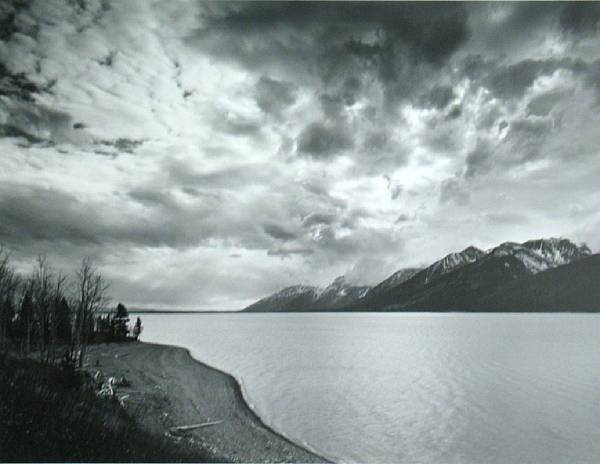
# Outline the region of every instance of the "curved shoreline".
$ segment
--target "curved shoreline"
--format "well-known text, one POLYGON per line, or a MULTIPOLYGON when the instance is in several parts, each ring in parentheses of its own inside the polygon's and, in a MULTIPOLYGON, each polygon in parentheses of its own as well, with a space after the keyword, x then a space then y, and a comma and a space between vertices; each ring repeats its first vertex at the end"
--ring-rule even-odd
POLYGON ((132 383, 132 390, 123 389, 123 395, 128 395, 125 404, 132 403, 131 409, 143 426, 156 433, 164 434, 169 427, 223 419, 222 424, 192 432, 190 436, 199 444, 199 450, 210 453, 214 460, 233 462, 331 462, 307 445, 299 444, 272 427, 259 416, 244 393, 243 384, 232 375, 195 358, 188 348, 145 342, 93 345, 89 351, 89 369, 100 369, 104 374, 117 377, 124 376, 132 383))
MULTIPOLYGON (((284 440, 295 446, 303 449, 321 459, 325 463, 330 463, 334 462, 333 458, 324 456, 323 454, 306 443, 299 443, 281 431, 279 431, 274 427, 265 421, 256 410, 249 398, 248 394, 245 389, 243 381, 239 380, 232 374, 209 364, 194 357, 189 349, 175 345, 167 345, 176 348, 181 349, 187 352, 192 361, 216 372, 232 379, 237 386, 239 398, 254 416, 256 421, 260 423, 263 427, 284 440)), ((151 342, 142 342, 148 344, 153 344, 161 346, 168 346, 151 342)))

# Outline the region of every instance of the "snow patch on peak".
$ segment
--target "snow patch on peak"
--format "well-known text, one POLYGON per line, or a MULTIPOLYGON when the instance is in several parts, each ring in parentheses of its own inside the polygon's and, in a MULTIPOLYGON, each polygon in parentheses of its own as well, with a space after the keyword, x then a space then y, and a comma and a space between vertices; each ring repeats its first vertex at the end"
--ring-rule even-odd
POLYGON ((283 289, 269 296, 265 297, 245 308, 246 311, 256 312, 267 311, 279 311, 304 309, 306 307, 310 307, 317 299, 321 289, 317 287, 305 285, 295 285, 283 289))
POLYGON ((324 307, 334 307, 345 302, 349 302, 361 297, 371 288, 368 286, 360 286, 349 284, 344 276, 339 276, 329 285, 318 293, 318 296, 315 304, 324 307))
POLYGON ((462 251, 451 253, 447 255, 427 268, 427 272, 425 282, 426 283, 459 267, 475 262, 486 254, 485 252, 473 246, 469 246, 462 251))
POLYGON ((503 243, 490 251, 490 254, 494 256, 505 256, 509 255, 514 257, 521 261, 528 270, 533 274, 563 265, 584 257, 590 255, 591 251, 586 244, 577 245, 567 239, 559 238, 550 238, 548 239, 540 239, 527 241, 523 243, 507 242, 503 243))
POLYGON ((320 292, 320 297, 324 295, 331 294, 339 294, 343 295, 347 292, 347 288, 352 286, 346 282, 345 276, 339 276, 331 283, 320 292))
POLYGON ((296 285, 294 286, 287 287, 269 297, 274 299, 277 298, 288 298, 313 292, 316 295, 323 290, 318 287, 303 285, 296 285))

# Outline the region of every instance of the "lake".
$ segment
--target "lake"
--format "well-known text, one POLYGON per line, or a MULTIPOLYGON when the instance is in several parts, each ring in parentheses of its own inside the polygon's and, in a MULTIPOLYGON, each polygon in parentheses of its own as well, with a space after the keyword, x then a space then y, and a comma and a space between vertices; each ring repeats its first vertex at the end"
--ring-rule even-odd
POLYGON ((247 399, 264 421, 296 442, 306 444, 324 456, 343 462, 471 463, 597 463, 600 458, 600 314, 497 314, 357 313, 301 314, 220 314, 142 315, 145 327, 142 339, 148 341, 187 347, 195 358, 233 374, 243 385, 247 399))

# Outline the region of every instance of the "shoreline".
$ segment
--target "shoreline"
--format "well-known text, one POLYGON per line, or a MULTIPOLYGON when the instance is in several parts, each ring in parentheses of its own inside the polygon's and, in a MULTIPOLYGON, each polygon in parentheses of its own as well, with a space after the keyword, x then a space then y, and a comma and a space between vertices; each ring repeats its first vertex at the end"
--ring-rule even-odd
POLYGON ((239 400, 244 403, 245 407, 249 409, 254 416, 255 420, 274 435, 278 436, 292 445, 301 448, 323 460, 319 462, 329 463, 333 462, 331 458, 327 458, 305 443, 299 443, 266 422, 257 412, 246 391, 243 381, 237 378, 232 374, 200 360, 194 357, 190 350, 187 348, 175 345, 167 345, 158 343, 141 341, 140 343, 151 345, 166 346, 183 350, 186 352, 192 361, 219 374, 231 378, 237 386, 237 395, 239 395, 239 400))
MULTIPOLYGON (((308 443, 300 443, 289 437, 283 432, 278 430, 266 422, 255 409, 255 408, 249 397, 242 380, 238 379, 232 374, 209 364, 194 357, 188 348, 181 347, 174 345, 167 345, 177 348, 179 348, 186 351, 191 359, 195 362, 218 373, 231 378, 237 384, 238 394, 240 395, 240 399, 254 416, 256 421, 260 423, 264 428, 288 442, 292 445, 300 448, 308 452, 321 459, 323 463, 334 463, 333 458, 327 458, 317 450, 312 448, 308 443)), ((157 343, 149 342, 141 342, 144 343, 151 344, 155 344, 157 343)), ((161 346, 168 346, 162 344, 156 344, 161 346)))
POLYGON ((214 461, 243 462, 331 462, 306 445, 297 443, 269 425, 257 414, 244 394, 243 384, 230 374, 194 358, 188 348, 144 342, 90 345, 88 350, 87 369, 93 372, 100 370, 105 376, 124 377, 131 383, 131 387, 119 389, 117 395, 122 399, 126 409, 133 414, 143 427, 156 434, 164 435, 170 427, 222 420, 219 424, 187 433, 183 439, 203 453, 208 453, 214 461))

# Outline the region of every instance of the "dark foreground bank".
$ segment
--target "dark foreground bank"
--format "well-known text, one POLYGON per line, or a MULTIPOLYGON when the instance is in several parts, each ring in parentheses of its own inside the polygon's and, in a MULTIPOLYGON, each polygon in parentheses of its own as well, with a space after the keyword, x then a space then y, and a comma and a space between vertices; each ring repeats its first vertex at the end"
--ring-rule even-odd
POLYGON ((184 434, 179 440, 196 448, 211 461, 244 462, 325 462, 323 458, 312 453, 297 445, 266 426, 246 404, 237 381, 229 375, 194 360, 186 349, 162 345, 143 343, 94 345, 89 350, 89 369, 102 371, 105 376, 124 377, 131 383, 131 387, 118 390, 118 397, 124 397, 125 408, 154 436, 164 436, 172 427, 217 422, 184 434))
POLYGON ((116 399, 99 398, 94 390, 90 376, 72 369, 66 369, 28 359, 18 359, 12 356, 0 354, 0 462, 205 462, 210 460, 209 454, 184 443, 176 443, 164 437, 154 435, 140 426, 128 408, 124 409, 116 399))
POLYGON ((30 360, 0 355, 0 462, 325 462, 322 458, 300 447, 266 426, 245 403, 238 383, 231 376, 195 361, 185 349, 145 343, 116 343, 90 346, 85 365, 87 372, 77 372, 30 360), (126 378, 125 386, 116 387, 113 398, 100 398, 93 387, 94 375, 99 371, 102 378, 126 378), (174 429, 175 427, 209 423, 209 425, 191 431, 174 429))

